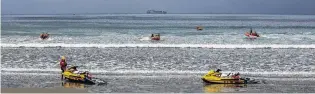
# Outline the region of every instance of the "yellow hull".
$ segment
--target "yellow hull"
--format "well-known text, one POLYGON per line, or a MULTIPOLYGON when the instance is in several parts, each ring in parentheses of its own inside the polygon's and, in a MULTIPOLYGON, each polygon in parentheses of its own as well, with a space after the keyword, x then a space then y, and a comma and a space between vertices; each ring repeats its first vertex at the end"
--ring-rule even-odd
POLYGON ((202 77, 202 79, 204 82, 216 84, 244 84, 247 82, 244 80, 240 79, 236 79, 229 77, 219 77, 208 75, 206 75, 202 77))
POLYGON ((76 82, 88 84, 96 84, 93 80, 89 79, 88 80, 85 76, 85 74, 75 74, 68 71, 66 71, 63 73, 62 74, 66 80, 70 81, 71 82, 76 82))
POLYGON ((229 79, 215 80, 209 80, 205 78, 202 78, 203 81, 208 83, 219 84, 245 84, 245 81, 244 80, 234 79, 229 79))
POLYGON ((93 85, 95 84, 100 85, 105 84, 107 83, 103 80, 96 78, 86 77, 86 74, 77 74, 67 71, 66 71, 63 73, 62 74, 67 81, 73 82, 77 82, 87 84, 93 84, 93 85))
POLYGON ((63 73, 62 74, 66 79, 75 80, 84 80, 85 76, 84 74, 80 74, 79 76, 79 74, 75 74, 68 71, 66 71, 63 73))

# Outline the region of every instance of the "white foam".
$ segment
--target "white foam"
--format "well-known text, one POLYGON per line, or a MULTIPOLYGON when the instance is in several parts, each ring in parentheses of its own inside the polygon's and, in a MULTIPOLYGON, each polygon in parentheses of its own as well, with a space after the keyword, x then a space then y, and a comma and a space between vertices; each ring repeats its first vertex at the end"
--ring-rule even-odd
POLYGON ((33 43, 35 44, 1 44, 1 47, 95 47, 99 48, 116 47, 116 48, 123 47, 168 47, 191 48, 315 48, 315 44, 307 45, 277 45, 273 44, 269 45, 262 45, 240 44, 66 44, 62 43, 46 44, 37 44, 33 43))
POLYGON ((42 75, 40 76, 45 75, 61 75, 59 74, 45 73, 8 73, 4 72, 6 73, 0 73, 3 75, 42 75))
POLYGON ((255 77, 255 79, 263 79, 270 80, 274 80, 278 81, 276 80, 285 81, 306 81, 315 80, 315 78, 294 78, 296 77, 290 78, 273 78, 259 77, 255 77))
MULTIPOLYGON (((166 77, 172 78, 176 77, 177 78, 189 78, 194 77, 198 77, 200 76, 186 75, 178 75, 174 76, 164 75, 108 75, 110 76, 106 76, 106 78, 122 78, 120 77, 128 78, 162 78, 160 77, 164 78, 168 78, 166 77)), ((9 72, 0 73, 3 75, 42 75, 40 76, 45 75, 61 75, 56 73, 55 74, 53 73, 15 73, 9 72)), ((101 74, 100 76, 102 76, 101 74)))
MULTIPOLYGON (((83 69, 80 71, 89 71, 92 73, 107 73, 124 74, 204 74, 208 72, 209 71, 201 71, 181 70, 158 70, 160 71, 152 70, 89 70, 83 69)), ((302 75, 300 74, 307 75, 315 75, 315 72, 291 72, 287 71, 271 72, 254 72, 248 71, 242 72, 240 71, 241 74, 253 74, 270 75, 302 75)), ((1 68, 1 71, 16 72, 61 72, 61 70, 60 69, 56 69, 50 68, 52 69, 42 69, 24 68, 1 68)), ((225 74, 230 73, 235 73, 235 71, 224 71, 223 73, 225 74)))
POLYGON ((152 39, 149 37, 144 37, 139 39, 142 41, 147 41, 152 39))

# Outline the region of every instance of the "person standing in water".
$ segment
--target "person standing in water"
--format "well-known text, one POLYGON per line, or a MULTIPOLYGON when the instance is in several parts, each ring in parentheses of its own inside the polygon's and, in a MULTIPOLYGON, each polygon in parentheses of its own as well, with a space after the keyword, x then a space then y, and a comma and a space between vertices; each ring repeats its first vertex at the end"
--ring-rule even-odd
MULTIPOLYGON (((62 73, 66 70, 67 65, 65 56, 62 56, 60 62, 60 67, 62 71, 62 73)), ((63 75, 61 77, 61 79, 63 79, 63 75)))

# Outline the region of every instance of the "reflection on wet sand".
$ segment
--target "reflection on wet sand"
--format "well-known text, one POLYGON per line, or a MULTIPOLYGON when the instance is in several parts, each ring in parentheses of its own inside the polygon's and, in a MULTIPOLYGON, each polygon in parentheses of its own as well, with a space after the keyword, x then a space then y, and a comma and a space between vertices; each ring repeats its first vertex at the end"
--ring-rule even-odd
POLYGON ((212 93, 227 92, 235 92, 240 91, 241 88, 245 88, 248 86, 245 84, 208 84, 204 86, 204 92, 207 93, 212 93))
POLYGON ((86 88, 84 84, 82 83, 66 82, 62 82, 62 86, 66 88, 86 88))

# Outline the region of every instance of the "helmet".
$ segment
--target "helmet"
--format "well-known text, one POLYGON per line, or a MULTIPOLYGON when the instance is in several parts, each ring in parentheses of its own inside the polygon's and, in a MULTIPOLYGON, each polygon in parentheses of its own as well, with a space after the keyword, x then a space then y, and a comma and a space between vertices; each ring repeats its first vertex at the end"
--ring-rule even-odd
POLYGON ((66 59, 65 56, 62 56, 61 59, 64 60, 66 59))
POLYGON ((216 72, 218 72, 223 71, 221 69, 217 69, 216 72))
POLYGON ((236 72, 236 75, 240 75, 239 71, 237 74, 236 72))

